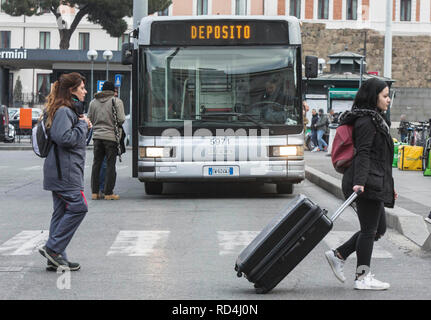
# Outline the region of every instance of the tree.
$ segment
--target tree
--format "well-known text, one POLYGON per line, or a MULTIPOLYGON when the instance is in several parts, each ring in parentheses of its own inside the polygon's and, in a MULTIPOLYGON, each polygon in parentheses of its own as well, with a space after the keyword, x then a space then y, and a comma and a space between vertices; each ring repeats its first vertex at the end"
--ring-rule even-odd
POLYGON ((22 102, 22 83, 19 76, 18 76, 16 81, 14 90, 13 91, 13 96, 14 102, 18 102, 18 103, 22 102))
MULTIPOLYGON (((47 11, 49 11, 54 14, 57 21, 61 18, 60 5, 66 5, 77 8, 78 10, 69 28, 59 28, 60 38, 60 49, 68 49, 71 36, 85 15, 88 21, 101 25, 104 30, 113 37, 119 37, 127 30, 127 22, 122 18, 132 16, 133 6, 133 0, 34 0, 9 0, 2 3, 2 8, 5 13, 14 16, 26 15, 27 16, 40 15, 47 11)), ((163 10, 171 4, 172 0, 148 0, 148 14, 163 10)))

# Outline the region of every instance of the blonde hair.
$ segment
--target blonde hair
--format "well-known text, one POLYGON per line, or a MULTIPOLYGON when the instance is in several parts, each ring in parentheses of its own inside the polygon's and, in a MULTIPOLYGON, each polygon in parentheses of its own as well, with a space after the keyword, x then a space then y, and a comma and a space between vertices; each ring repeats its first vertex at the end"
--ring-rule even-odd
POLYGON ((55 81, 48 96, 45 105, 45 110, 47 117, 46 125, 49 129, 51 127, 54 116, 56 112, 59 108, 64 106, 72 108, 72 91, 79 87, 81 83, 86 81, 85 77, 80 74, 76 72, 66 74, 62 74, 57 81, 55 81))

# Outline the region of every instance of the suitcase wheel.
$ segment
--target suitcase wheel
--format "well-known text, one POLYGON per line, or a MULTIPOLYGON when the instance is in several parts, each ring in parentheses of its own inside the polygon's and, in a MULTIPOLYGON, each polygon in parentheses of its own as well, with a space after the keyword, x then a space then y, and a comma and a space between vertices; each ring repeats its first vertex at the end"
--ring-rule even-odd
POLYGON ((238 278, 242 277, 242 272, 237 272, 237 277, 240 277, 238 278))

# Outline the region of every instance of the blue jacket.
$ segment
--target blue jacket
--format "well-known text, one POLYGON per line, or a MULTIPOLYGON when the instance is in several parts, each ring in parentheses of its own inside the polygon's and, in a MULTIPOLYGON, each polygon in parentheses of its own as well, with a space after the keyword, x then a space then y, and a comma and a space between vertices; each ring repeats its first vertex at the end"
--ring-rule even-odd
POLYGON ((87 123, 78 119, 77 114, 71 109, 67 107, 61 107, 56 111, 50 130, 50 135, 52 140, 57 146, 59 158, 59 163, 61 170, 61 180, 58 176, 54 145, 51 149, 44 163, 44 167, 43 171, 44 175, 43 188, 50 191, 75 191, 84 190, 84 175, 86 148, 86 140, 88 129, 87 123))

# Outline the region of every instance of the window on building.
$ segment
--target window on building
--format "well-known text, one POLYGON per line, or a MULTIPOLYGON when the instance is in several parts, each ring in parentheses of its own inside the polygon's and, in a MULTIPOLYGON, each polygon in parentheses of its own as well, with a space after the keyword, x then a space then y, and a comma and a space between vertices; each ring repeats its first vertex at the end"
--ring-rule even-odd
POLYGON ((197 15, 207 15, 208 13, 208 0, 197 0, 197 15))
POLYGON ((3 8, 3 4, 8 2, 8 0, 1 0, 0 7, 0 12, 4 12, 3 8))
POLYGON ((128 34, 123 34, 122 36, 118 38, 118 50, 121 51, 122 49, 122 45, 125 43, 129 43, 130 41, 130 35, 128 34))
POLYGON ((289 13, 291 16, 296 16, 294 17, 300 18, 301 10, 301 0, 290 0, 290 4, 289 13))
POLYGON ((247 0, 236 0, 235 3, 235 14, 238 15, 247 15, 247 0))
POLYGON ((41 103, 45 102, 45 99, 48 95, 50 91, 50 74, 37 74, 37 100, 41 103))
POLYGON ((2 49, 6 49, 10 48, 11 35, 11 31, 0 31, 0 48, 2 49))
POLYGON ((169 5, 168 7, 161 11, 158 11, 158 16, 169 16, 169 5))
POLYGON ((411 21, 411 0, 401 0, 400 7, 400 21, 411 21))
POLYGON ((79 50, 89 50, 89 42, 90 34, 88 33, 79 33, 79 50))
POLYGON ((329 0, 318 0, 318 19, 328 19, 329 17, 329 0))
POLYGON ((39 48, 42 49, 50 49, 50 32, 40 32, 39 48))
POLYGON ((347 20, 357 20, 357 8, 358 10, 357 4, 357 0, 347 0, 346 7, 347 13, 346 11, 346 16, 347 20))

